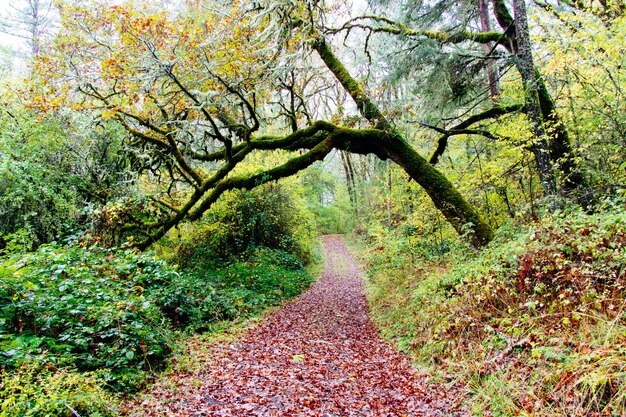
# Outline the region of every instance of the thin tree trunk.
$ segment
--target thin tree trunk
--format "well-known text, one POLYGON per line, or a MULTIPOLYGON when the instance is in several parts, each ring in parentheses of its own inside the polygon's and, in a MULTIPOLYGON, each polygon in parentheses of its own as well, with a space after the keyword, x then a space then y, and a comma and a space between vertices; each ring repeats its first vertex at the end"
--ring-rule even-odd
MULTIPOLYGON (((490 42, 484 45, 487 62, 486 67, 491 99, 496 106, 498 103, 500 92, 498 81, 497 69, 494 63, 488 55, 493 51, 493 43, 490 42)), ((478 4, 480 16, 481 28, 483 32, 490 32, 491 30, 489 19, 489 12, 486 0, 479 0, 478 4)))
POLYGON ((357 206, 357 199, 354 172, 350 158, 350 154, 344 151, 340 151, 340 156, 345 175, 346 175, 346 184, 351 204, 354 211, 356 212, 357 206))
POLYGON ((517 50, 516 67, 520 73, 524 87, 526 108, 528 116, 532 125, 533 133, 535 137, 530 147, 531 152, 533 152, 543 190, 546 195, 554 195, 556 191, 556 182, 545 132, 539 100, 539 89, 540 79, 534 65, 529 34, 525 0, 513 0, 517 50))

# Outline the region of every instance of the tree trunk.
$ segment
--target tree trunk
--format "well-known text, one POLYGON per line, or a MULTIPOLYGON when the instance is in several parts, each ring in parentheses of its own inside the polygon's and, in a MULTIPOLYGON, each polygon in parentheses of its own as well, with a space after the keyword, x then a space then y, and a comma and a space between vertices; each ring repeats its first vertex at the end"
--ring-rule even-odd
POLYGON ((351 160, 351 157, 349 153, 344 151, 340 151, 340 156, 345 175, 346 175, 346 183, 351 205, 356 213, 358 200, 357 197, 356 183, 354 171, 351 160))
MULTIPOLYGON (((313 46, 326 66, 333 74, 356 103, 361 114, 377 129, 387 132, 387 136, 383 142, 379 141, 378 146, 381 151, 373 152, 380 156, 386 156, 402 167, 416 182, 422 186, 437 207, 459 234, 471 233, 471 242, 477 247, 486 245, 493 237, 493 231, 474 207, 470 205, 449 180, 439 171, 430 164, 410 146, 402 135, 391 125, 350 74, 342 63, 337 59, 324 39, 320 37, 313 46)), ((353 143, 348 145, 354 146, 359 144, 353 143)))
POLYGON ((553 162, 562 175, 562 185, 565 190, 569 192, 582 189, 587 186, 587 181, 580 171, 574 159, 574 156, 568 131, 561 120, 556 109, 556 105, 539 73, 537 73, 536 77, 538 81, 538 99, 543 119, 552 133, 549 142, 550 157, 553 162))
POLYGON ((474 207, 470 205, 451 182, 439 171, 432 166, 405 141, 395 141, 389 142, 387 149, 390 159, 402 167, 418 184, 424 188, 434 204, 459 234, 471 233, 472 244, 477 247, 483 246, 493 239, 493 231, 474 207))
POLYGON ((516 31, 517 51, 516 67, 520 73, 524 87, 526 110, 532 126, 535 138, 530 148, 534 155, 542 187, 546 195, 552 195, 556 193, 556 182, 553 169, 544 128, 541 110, 539 103, 539 89, 540 79, 534 65, 529 34, 525 4, 525 0, 514 0, 514 18, 516 31))
MULTIPOLYGON (((554 179, 554 166, 562 172, 562 187, 567 191, 573 191, 586 186, 586 180, 580 171, 574 158, 569 135, 556 110, 556 106, 538 70, 534 67, 530 42, 528 35, 528 28, 525 4, 523 0, 514 0, 515 14, 515 21, 511 16, 504 0, 492 0, 496 19, 510 40, 510 50, 517 58, 517 67, 522 77, 527 99, 527 105, 530 98, 535 104, 527 108, 531 123, 536 124, 532 120, 537 118, 537 108, 539 108, 539 116, 541 120, 541 132, 545 133, 549 132, 548 142, 539 145, 543 152, 549 154, 549 161, 552 165, 552 182, 557 183, 554 179), (517 29, 518 23, 524 26, 523 30, 517 29)), ((546 165, 545 156, 540 154, 538 165, 546 165)), ((536 158, 537 151, 533 151, 536 158)))
MULTIPOLYGON (((500 94, 498 79, 497 69, 493 61, 491 61, 489 55, 493 49, 493 43, 491 42, 484 45, 483 48, 485 50, 487 62, 486 64, 486 68, 491 99, 495 106, 497 105, 500 94)), ((489 12, 486 0, 479 0, 478 6, 480 15, 481 29, 484 32, 490 32, 491 30, 489 19, 489 12)))

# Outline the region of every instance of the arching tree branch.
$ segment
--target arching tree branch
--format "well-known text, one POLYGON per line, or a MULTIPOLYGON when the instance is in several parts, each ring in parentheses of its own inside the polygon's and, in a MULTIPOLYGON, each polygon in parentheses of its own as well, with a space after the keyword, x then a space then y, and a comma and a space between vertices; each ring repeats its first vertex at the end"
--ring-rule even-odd
POLYGON ((397 35, 401 35, 412 38, 423 38, 435 40, 442 43, 456 44, 468 41, 485 44, 502 42, 505 34, 498 32, 487 32, 469 31, 465 30, 452 32, 446 31, 412 29, 399 22, 379 16, 373 15, 365 15, 350 20, 340 27, 327 30, 330 34, 334 34, 344 31, 348 32, 354 29, 360 29, 376 33, 385 33, 397 35))
POLYGON ((460 234, 465 233, 465 228, 469 225, 472 235, 472 242, 477 246, 486 245, 493 237, 493 232, 474 207, 470 205, 446 177, 430 164, 409 145, 400 132, 393 127, 378 108, 349 73, 345 67, 336 57, 323 37, 318 37, 313 46, 326 66, 355 101, 362 116, 366 119, 378 130, 385 131, 388 135, 380 144, 382 149, 381 156, 385 154, 404 169, 417 183, 421 185, 430 197, 435 205, 460 234))
POLYGON ((491 139, 497 139, 493 134, 483 129, 478 129, 468 130, 472 125, 481 121, 494 118, 523 109, 522 103, 508 106, 497 106, 472 116, 452 127, 448 129, 439 128, 435 126, 427 125, 421 122, 420 124, 443 134, 438 140, 438 145, 429 160, 429 164, 436 165, 439 159, 443 154, 447 147, 449 137, 462 134, 476 134, 484 136, 491 139))

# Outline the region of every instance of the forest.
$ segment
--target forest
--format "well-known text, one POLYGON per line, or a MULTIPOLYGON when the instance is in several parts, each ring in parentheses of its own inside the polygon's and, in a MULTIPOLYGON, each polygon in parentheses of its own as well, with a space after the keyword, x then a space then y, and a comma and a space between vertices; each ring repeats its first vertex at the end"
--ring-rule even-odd
POLYGON ((0 417, 217 416, 626 416, 626 56, 626 2, 617 0, 16 0, 0 11, 0 417))

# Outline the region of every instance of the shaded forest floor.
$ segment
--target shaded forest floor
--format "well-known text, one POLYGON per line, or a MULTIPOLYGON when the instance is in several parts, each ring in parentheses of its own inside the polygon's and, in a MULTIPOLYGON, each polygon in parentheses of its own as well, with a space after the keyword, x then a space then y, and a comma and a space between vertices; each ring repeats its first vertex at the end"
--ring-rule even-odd
POLYGON ((189 370, 173 370, 154 384, 148 392, 126 405, 126 414, 136 416, 436 416, 459 415, 460 393, 448 387, 435 386, 426 375, 418 375, 410 365, 410 360, 381 340, 369 316, 361 275, 341 236, 325 237, 326 268, 319 280, 304 294, 267 318, 259 325, 235 341, 223 341, 198 349, 197 358, 201 365, 189 370))

